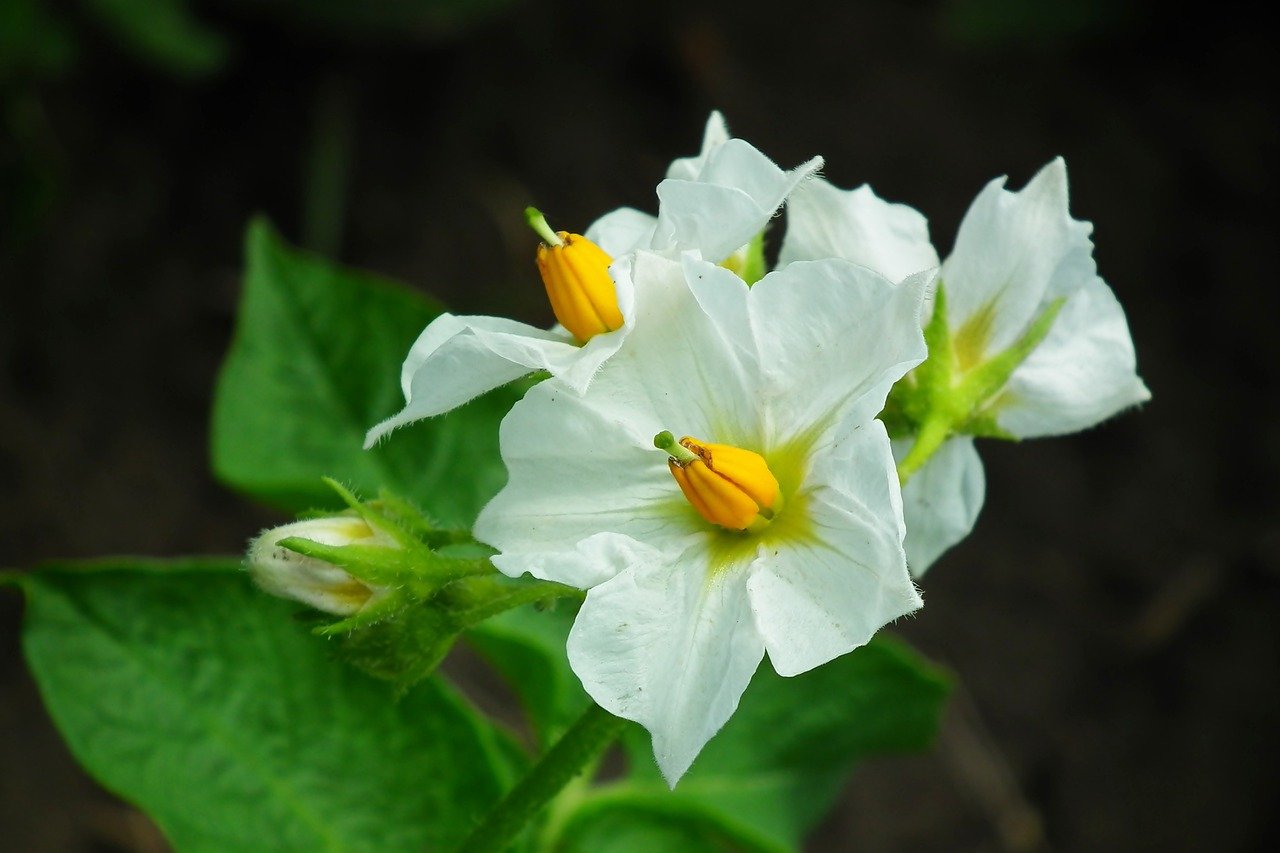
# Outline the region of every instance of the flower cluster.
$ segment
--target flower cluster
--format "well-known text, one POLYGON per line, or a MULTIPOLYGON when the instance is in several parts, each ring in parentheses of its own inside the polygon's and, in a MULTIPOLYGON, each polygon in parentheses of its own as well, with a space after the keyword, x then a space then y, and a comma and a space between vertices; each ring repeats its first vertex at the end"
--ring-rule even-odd
POLYGON ((673 786, 731 714, 765 655, 782 676, 800 674, 865 644, 882 626, 922 606, 915 578, 973 527, 985 491, 973 437, 1022 438, 1078 431, 1146 398, 1122 310, 1094 267, 1089 225, 1069 217, 1065 165, 1056 159, 1016 194, 994 181, 981 192, 965 218, 951 255, 941 264, 919 212, 881 200, 867 187, 840 191, 816 175, 820 157, 787 171, 729 132, 713 113, 699 155, 674 162, 657 189, 658 214, 617 209, 580 234, 552 230, 535 209, 528 220, 543 240, 536 261, 558 324, 547 331, 500 318, 442 315, 422 332, 402 367, 405 409, 369 430, 369 445, 405 424, 447 411, 492 388, 539 370, 550 374, 513 407, 501 426, 501 446, 510 481, 479 516, 473 535, 498 551, 491 563, 510 577, 530 576, 587 591, 568 642, 569 662, 591 696, 606 710, 647 727, 661 771, 673 786), (766 269, 763 232, 785 203, 789 222, 776 270, 766 269))

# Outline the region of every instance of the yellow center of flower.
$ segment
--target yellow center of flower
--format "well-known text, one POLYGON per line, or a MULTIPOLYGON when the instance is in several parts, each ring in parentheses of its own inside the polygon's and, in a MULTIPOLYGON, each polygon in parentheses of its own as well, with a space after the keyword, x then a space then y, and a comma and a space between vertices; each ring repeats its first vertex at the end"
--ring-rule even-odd
POLYGON ((743 532, 756 532, 767 526, 781 509, 782 501, 779 483, 760 454, 730 445, 708 443, 686 436, 677 443, 670 432, 664 432, 655 437, 654 444, 669 453, 669 469, 687 500, 706 521, 729 530, 743 532))
POLYGON ((585 343, 596 335, 621 328, 624 321, 618 305, 616 288, 607 270, 613 259, 603 250, 584 236, 563 231, 552 232, 542 215, 533 208, 527 208, 526 218, 544 241, 537 249, 536 261, 556 318, 579 342, 585 343))

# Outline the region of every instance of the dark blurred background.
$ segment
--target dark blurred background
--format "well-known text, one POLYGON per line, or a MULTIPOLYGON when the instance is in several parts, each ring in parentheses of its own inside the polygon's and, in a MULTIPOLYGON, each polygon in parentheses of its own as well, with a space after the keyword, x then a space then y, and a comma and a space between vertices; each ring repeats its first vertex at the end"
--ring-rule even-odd
MULTIPOLYGON (((47 557, 236 552, 257 529, 281 519, 228 493, 206 473, 211 384, 232 330, 246 218, 265 211, 292 240, 439 295, 462 313, 493 313, 550 323, 519 210, 536 201, 561 228, 577 229, 621 203, 654 210, 653 188, 670 158, 696 152, 708 110, 723 109, 733 130, 788 167, 820 152, 835 184, 872 183, 881 195, 923 209, 944 255, 967 204, 986 180, 1007 172, 1016 188, 1055 154, 1068 159, 1075 216, 1095 222, 1099 268, 1126 307, 1152 403, 1084 435, 1017 445, 984 444, 989 496, 976 532, 925 577, 927 609, 899 630, 962 681, 933 753, 864 764, 812 850, 1257 850, 1280 845, 1280 527, 1276 526, 1280 347, 1275 208, 1277 113, 1270 77, 1274 37, 1247 7, 1215 2, 1189 17, 1175 5, 1132 0, 767 3, 546 3, 476 0, 165 0, 0 0, 0 566, 25 567, 47 557)), ((163 850, 147 821, 93 786, 60 743, 18 655, 19 596, 0 592, 0 849, 19 851, 163 850)))

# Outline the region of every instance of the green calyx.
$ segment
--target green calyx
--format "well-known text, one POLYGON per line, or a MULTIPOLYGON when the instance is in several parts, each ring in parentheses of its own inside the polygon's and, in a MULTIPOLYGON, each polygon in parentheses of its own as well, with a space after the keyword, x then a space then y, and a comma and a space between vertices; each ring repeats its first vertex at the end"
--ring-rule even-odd
POLYGON ((764 252, 764 243, 765 231, 761 230, 747 243, 719 264, 739 276, 749 286, 755 284, 768 272, 767 263, 764 252))
POLYGON ((1013 373, 1046 337, 1065 300, 1060 298, 1049 305, 1016 342, 994 356, 984 356, 996 310, 994 304, 982 308, 954 333, 949 325, 945 286, 939 281, 932 315, 924 332, 929 357, 893 387, 881 416, 893 438, 915 437, 915 445, 898 466, 899 479, 904 485, 953 433, 1016 440, 997 424, 996 418, 1004 389, 1013 373))
POLYGON ((511 579, 498 572, 490 560, 493 551, 465 531, 442 529, 410 502, 385 492, 376 500, 362 501, 335 480, 324 480, 348 504, 348 511, 388 538, 394 544, 364 544, 328 545, 295 536, 277 542, 280 547, 339 567, 377 592, 355 615, 316 626, 315 633, 339 639, 345 659, 370 674, 393 682, 403 691, 432 673, 462 632, 504 611, 530 603, 549 602, 565 597, 582 597, 581 591, 559 584, 527 578, 511 579))

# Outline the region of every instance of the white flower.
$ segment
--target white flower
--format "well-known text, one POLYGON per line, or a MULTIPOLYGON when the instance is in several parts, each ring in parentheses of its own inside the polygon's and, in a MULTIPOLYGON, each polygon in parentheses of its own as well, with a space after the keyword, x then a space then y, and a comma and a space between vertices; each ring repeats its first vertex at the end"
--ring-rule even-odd
MULTIPOLYGON (((1003 178, 990 182, 973 202, 961 225, 951 255, 942 263, 938 288, 945 294, 951 354, 961 375, 983 365, 1024 338, 1040 318, 1052 322, 1047 334, 974 415, 986 422, 986 431, 1020 439, 1069 433, 1089 427, 1151 396, 1137 374, 1135 354, 1124 313, 1108 285, 1096 274, 1090 224, 1070 218, 1066 169, 1061 157, 1046 165, 1019 193, 1006 191, 1003 178)), ((893 279, 938 265, 924 217, 907 206, 885 203, 866 187, 844 192, 816 179, 800 187, 790 200, 788 230, 780 264, 837 256, 872 268, 893 279)), ((952 437, 902 489, 908 529, 907 549, 914 575, 920 576, 935 558, 969 532, 981 506, 984 486, 981 464, 968 435, 952 437)), ((902 458, 909 448, 909 441, 896 449, 902 458)))
POLYGON ((533 388, 502 423, 501 444, 510 482, 480 515, 474 534, 502 552, 493 561, 507 575, 530 574, 589 590, 568 642, 569 661, 591 696, 608 711, 648 727, 659 766, 672 785, 731 714, 766 651, 779 674, 797 675, 866 643, 878 628, 922 604, 905 566, 900 496, 887 433, 876 417, 891 385, 925 357, 918 312, 928 274, 896 287, 872 271, 838 260, 794 264, 749 288, 729 271, 691 256, 675 261, 643 250, 617 268, 620 278, 635 278, 637 320, 626 347, 607 363, 583 396, 553 380, 533 388), (670 430, 697 437, 677 447, 664 435, 655 450, 655 434, 670 430))
MULTIPOLYGON (((505 318, 443 314, 432 322, 413 345, 402 367, 401 384, 406 403, 402 411, 371 428, 366 437, 366 448, 400 426, 449 411, 479 395, 535 371, 546 371, 581 394, 604 362, 616 353, 633 327, 633 286, 615 277, 617 311, 624 323, 581 341, 560 324, 547 331, 505 318)), ((586 238, 615 260, 639 248, 670 252, 694 251, 704 258, 718 262, 732 255, 762 230, 796 185, 822 166, 818 157, 789 172, 782 169, 746 142, 729 138, 721 117, 715 112, 708 123, 701 154, 675 161, 657 189, 660 205, 657 219, 627 207, 606 215, 588 230, 586 238)))

